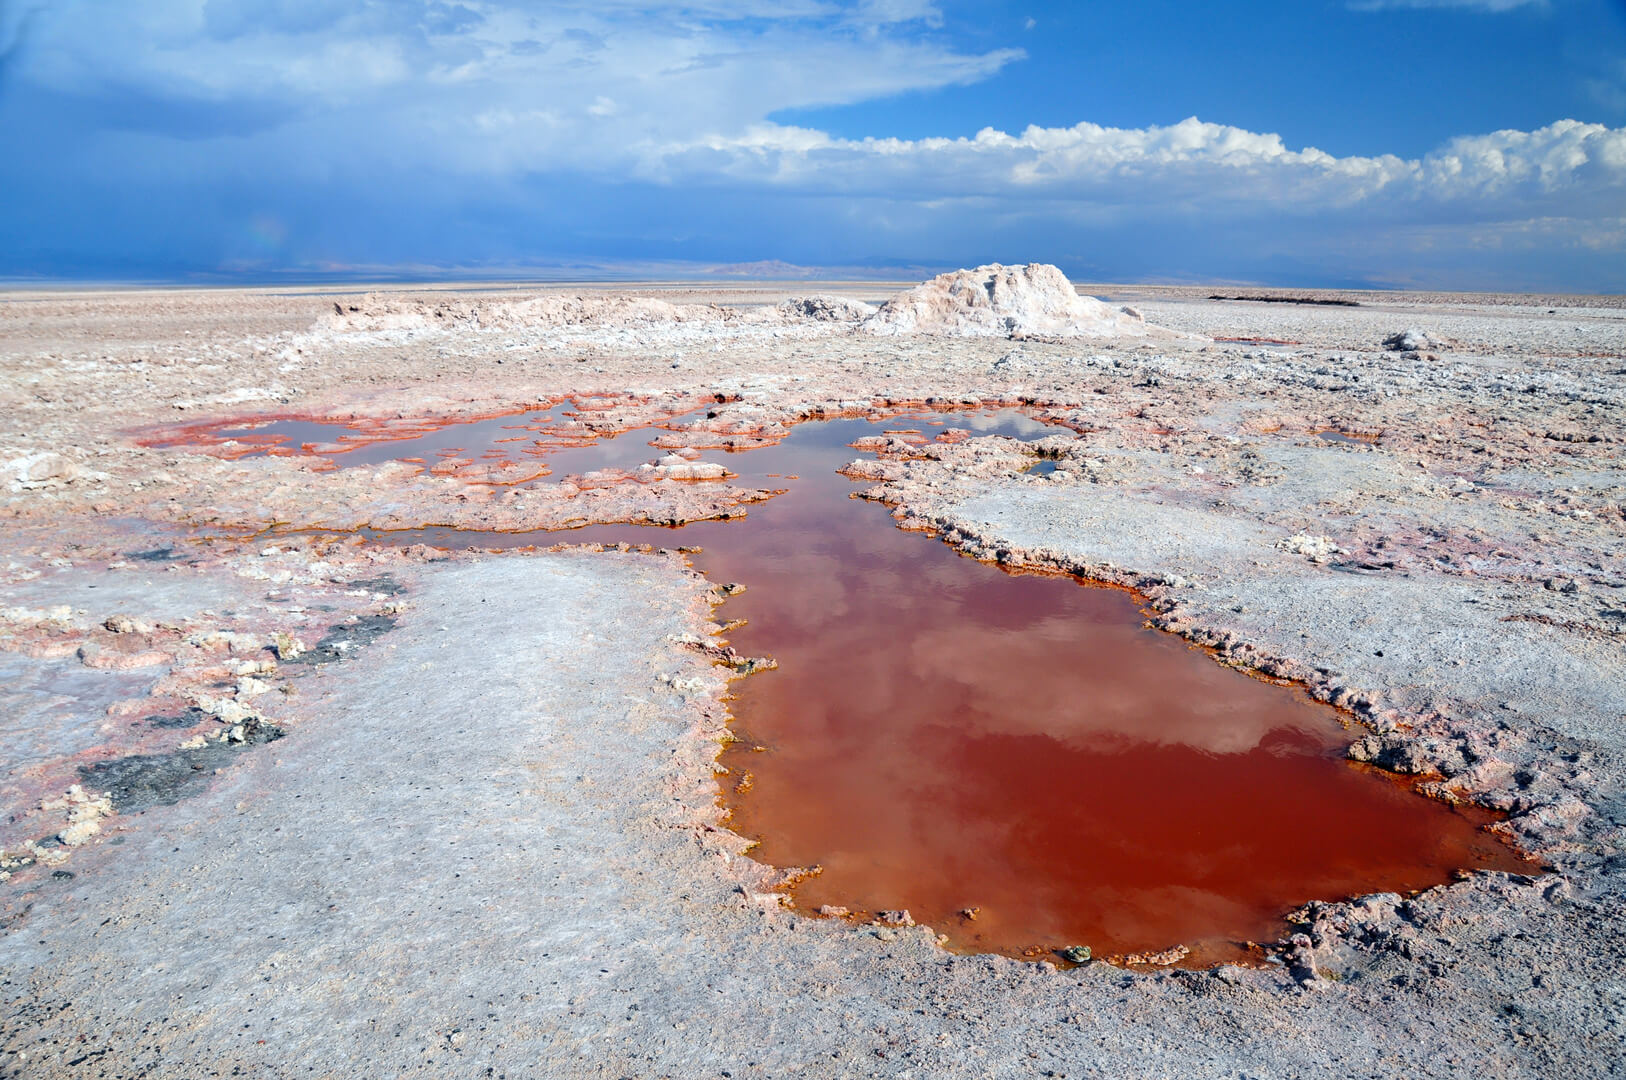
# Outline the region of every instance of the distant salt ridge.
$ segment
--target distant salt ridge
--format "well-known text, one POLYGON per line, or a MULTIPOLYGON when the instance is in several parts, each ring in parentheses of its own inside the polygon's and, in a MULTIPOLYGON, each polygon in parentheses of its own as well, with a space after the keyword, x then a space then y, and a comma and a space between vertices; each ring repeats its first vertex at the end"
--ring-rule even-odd
POLYGON ((618 295, 585 295, 549 293, 518 300, 404 296, 370 293, 357 302, 334 304, 334 310, 318 321, 317 328, 335 331, 450 329, 488 329, 507 330, 595 325, 644 326, 669 323, 738 321, 739 313, 712 305, 680 305, 653 298, 618 295))
POLYGON ((889 336, 921 335, 1012 338, 1190 338, 1194 336, 1148 325, 1138 311, 1079 295, 1065 275, 1054 265, 1032 263, 1022 266, 988 265, 946 273, 891 297, 878 309, 844 297, 819 294, 793 297, 770 307, 740 308, 715 304, 674 304, 662 299, 617 293, 546 293, 520 298, 425 296, 372 293, 358 300, 334 302, 332 311, 317 320, 313 330, 326 332, 411 331, 592 331, 688 338, 713 333, 864 333, 889 336))
POLYGON ((712 304, 675 304, 659 299, 631 295, 548 293, 521 299, 423 297, 371 293, 357 301, 335 302, 331 311, 317 320, 314 329, 340 332, 402 330, 499 330, 554 329, 578 327, 643 328, 677 325, 756 326, 857 323, 875 312, 872 306, 844 298, 820 294, 794 297, 773 306, 743 309, 712 304))
POLYGON ((888 336, 918 334, 971 337, 1180 337, 1187 336, 1146 324, 1140 313, 1131 308, 1116 308, 1097 299, 1079 295, 1063 272, 1054 265, 1032 263, 1021 266, 991 264, 944 274, 889 299, 861 327, 868 333, 888 336))

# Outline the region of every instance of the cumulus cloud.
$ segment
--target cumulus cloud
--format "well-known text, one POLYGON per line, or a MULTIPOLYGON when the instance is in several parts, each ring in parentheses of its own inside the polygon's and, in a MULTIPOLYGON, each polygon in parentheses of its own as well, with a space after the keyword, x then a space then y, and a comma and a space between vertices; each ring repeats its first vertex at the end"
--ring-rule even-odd
MULTIPOLYGON (((47 90, 79 100, 137 100, 141 108, 107 107, 95 115, 107 127, 163 132, 198 123, 207 136, 251 136, 273 160, 298 143, 324 151, 316 167, 328 172, 376 159, 467 176, 508 177, 564 169, 665 183, 725 184, 923 200, 976 197, 1173 212, 1240 212, 1263 207, 1300 213, 1423 202, 1480 203, 1488 213, 1566 200, 1569 216, 1593 197, 1620 195, 1626 138, 1621 131, 1566 120, 1532 132, 1507 131, 1455 139, 1420 160, 1387 155, 1335 157, 1312 147, 1290 149, 1279 136, 1195 119, 1131 130, 1088 123, 1008 133, 990 128, 960 138, 850 140, 766 119, 781 109, 844 103, 985 79, 1021 55, 1008 50, 961 53, 917 31, 942 17, 933 0, 865 0, 839 5, 821 0, 555 3, 542 8, 495 0, 214 0, 107 6, 88 0, 64 0, 43 14, 20 76, 47 90), (84 34, 94 6, 100 32, 84 34)), ((252 160, 253 144, 233 147, 252 160)))
POLYGON ((1491 220, 1509 213, 1584 212, 1590 207, 1618 207, 1626 188, 1626 130, 1565 120, 1532 132, 1508 131, 1455 138, 1423 158, 1332 156, 1314 148, 1291 149, 1278 137, 1191 118, 1170 126, 1123 130, 1084 122, 1069 128, 1030 127, 1015 136, 989 128, 967 138, 841 140, 813 130, 758 123, 736 134, 661 147, 646 168, 667 177, 725 175, 736 179, 863 195, 906 191, 919 198, 968 197, 1034 201, 1052 211, 1058 201, 1139 213, 1318 214, 1355 208, 1379 208, 1403 215, 1416 206, 1449 206, 1491 220))

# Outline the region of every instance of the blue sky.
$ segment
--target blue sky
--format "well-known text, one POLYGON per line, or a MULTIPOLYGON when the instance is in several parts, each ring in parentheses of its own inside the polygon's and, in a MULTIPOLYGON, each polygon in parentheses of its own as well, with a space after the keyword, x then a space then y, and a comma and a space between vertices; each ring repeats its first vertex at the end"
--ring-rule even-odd
POLYGON ((957 2, 946 0, 696 0, 692 2, 438 0, 0 0, 0 276, 193 280, 702 273, 718 264, 773 260, 861 273, 1040 259, 1087 279, 1626 291, 1626 0, 1287 0, 1246 4, 957 2))

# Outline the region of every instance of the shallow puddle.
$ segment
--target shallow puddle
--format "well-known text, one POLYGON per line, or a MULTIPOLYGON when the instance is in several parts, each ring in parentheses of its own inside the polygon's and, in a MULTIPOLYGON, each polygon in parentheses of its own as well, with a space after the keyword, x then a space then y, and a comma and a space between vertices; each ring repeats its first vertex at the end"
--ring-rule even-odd
MULTIPOLYGON (((542 409, 459 422, 428 418, 340 421, 287 417, 233 424, 209 423, 185 427, 145 443, 157 447, 205 444, 230 459, 260 456, 303 456, 327 459, 336 468, 380 465, 392 461, 408 462, 438 474, 459 476, 493 484, 523 483, 545 476, 577 475, 603 469, 633 469, 655 456, 649 442, 657 432, 647 427, 620 433, 597 430, 593 410, 571 400, 542 409)), ((681 413, 661 423, 663 428, 679 422, 691 414, 681 413)))
POLYGON ((1014 411, 803 423, 778 445, 726 456, 744 484, 787 489, 738 520, 664 529, 616 525, 526 535, 431 530, 386 534, 391 542, 491 548, 589 541, 701 545, 693 560, 712 580, 749 586, 719 609, 719 618, 747 620, 728 636, 741 654, 774 656, 780 666, 734 683, 735 742, 723 750, 722 796, 735 831, 759 841, 754 856, 777 867, 820 867, 791 890, 798 908, 845 907, 858 919, 905 909, 961 950, 1048 957, 1059 947, 1089 945, 1097 957, 1190 945, 1198 963, 1240 958, 1246 942, 1279 940, 1285 913, 1305 901, 1431 887, 1464 868, 1531 869, 1481 827, 1491 818, 1418 797, 1403 780, 1344 759, 1350 737, 1335 711, 1290 688, 1241 675, 1173 636, 1148 629, 1133 594, 1052 575, 1006 572, 960 555, 943 543, 897 529, 884 508, 851 497, 856 485, 835 472, 857 454, 848 444, 864 435, 915 431, 926 441, 954 426, 1027 438, 1060 433, 1014 411))

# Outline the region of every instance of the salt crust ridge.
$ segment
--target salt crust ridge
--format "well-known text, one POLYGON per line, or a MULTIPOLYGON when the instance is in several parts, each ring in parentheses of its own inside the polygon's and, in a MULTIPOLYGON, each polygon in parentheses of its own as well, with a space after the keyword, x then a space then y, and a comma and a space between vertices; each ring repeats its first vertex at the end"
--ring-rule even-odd
POLYGON ((1017 338, 1034 337, 1194 337, 1148 325, 1138 311, 1079 295, 1061 270, 1050 264, 1030 263, 1022 266, 988 265, 946 273, 890 298, 879 309, 847 298, 822 294, 790 298, 774 306, 742 309, 712 304, 676 304, 648 297, 555 293, 514 300, 419 297, 372 293, 351 304, 338 303, 314 327, 328 332, 446 330, 509 330, 583 328, 619 329, 694 326, 776 327, 845 326, 878 336, 926 335, 1017 338))

